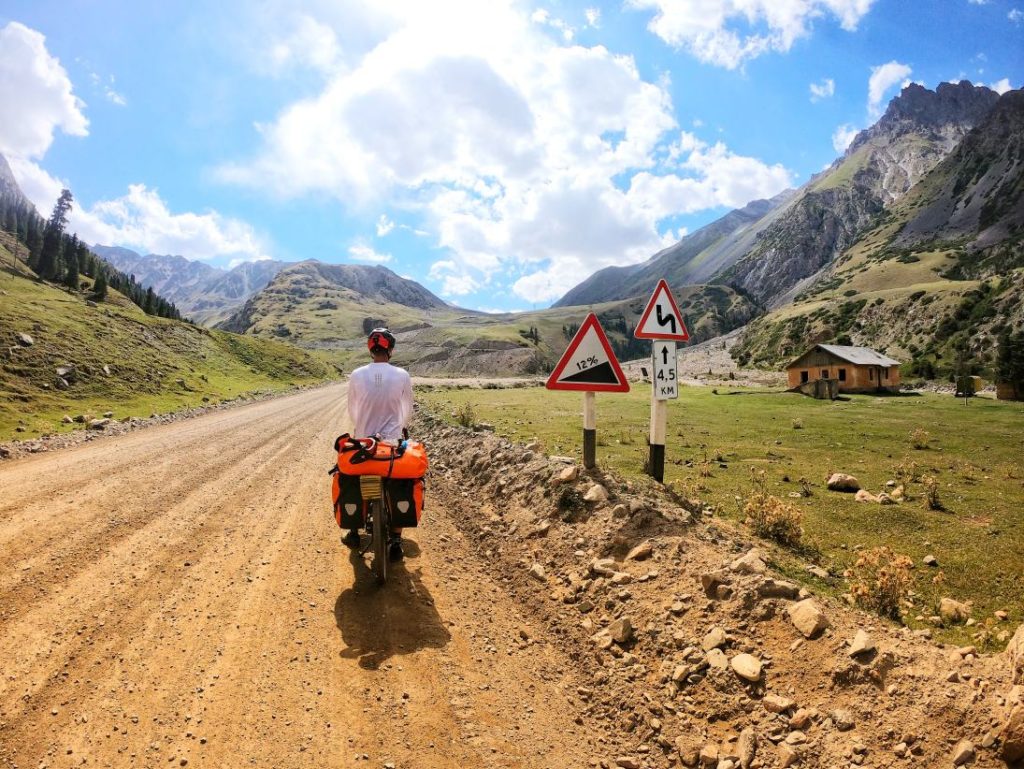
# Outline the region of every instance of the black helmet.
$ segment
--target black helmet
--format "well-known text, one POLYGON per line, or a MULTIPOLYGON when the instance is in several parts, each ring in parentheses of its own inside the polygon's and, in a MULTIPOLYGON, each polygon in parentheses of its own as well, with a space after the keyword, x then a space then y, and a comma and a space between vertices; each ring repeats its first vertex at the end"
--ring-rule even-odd
POLYGON ((384 352, 390 356, 393 352, 396 344, 396 337, 386 328, 375 328, 370 333, 367 340, 367 345, 370 352, 376 354, 384 352))

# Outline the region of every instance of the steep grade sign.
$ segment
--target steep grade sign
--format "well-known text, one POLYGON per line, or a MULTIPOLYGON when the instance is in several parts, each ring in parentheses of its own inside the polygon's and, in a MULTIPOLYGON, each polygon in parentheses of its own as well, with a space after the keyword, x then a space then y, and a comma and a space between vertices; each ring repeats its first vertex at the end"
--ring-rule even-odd
POLYGON ((599 392, 629 392, 629 384, 616 358, 609 342, 595 314, 590 313, 575 335, 547 381, 546 388, 554 390, 569 390, 599 392))
POLYGON ((689 340, 689 335, 684 323, 682 314, 672 295, 666 280, 660 279, 634 332, 635 338, 672 340, 685 342, 689 340))

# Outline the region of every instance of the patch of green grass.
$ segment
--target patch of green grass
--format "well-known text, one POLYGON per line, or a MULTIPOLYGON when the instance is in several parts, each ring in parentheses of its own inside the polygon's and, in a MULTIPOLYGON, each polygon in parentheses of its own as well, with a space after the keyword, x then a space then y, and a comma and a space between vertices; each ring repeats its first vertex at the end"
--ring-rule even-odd
POLYGON ((273 391, 327 380, 338 375, 322 354, 311 354, 286 344, 200 328, 181 322, 147 316, 133 304, 111 290, 108 300, 90 307, 86 293, 74 292, 38 281, 22 266, 11 270, 8 254, 0 247, 0 426, 0 440, 35 437, 43 434, 82 428, 61 423, 62 415, 114 413, 115 418, 142 417, 230 399, 246 393, 273 391), (66 390, 58 386, 57 367, 73 367, 75 372, 66 390), (18 334, 27 333, 34 341, 30 347, 19 344, 18 334))
MULTIPOLYGON (((750 495, 750 468, 766 471, 767 490, 803 512, 804 545, 837 575, 854 563, 857 549, 884 545, 913 559, 917 602, 908 615, 911 627, 932 627, 913 618, 920 614, 928 618, 942 595, 974 602, 974 615, 980 622, 999 609, 1008 610, 1012 619, 999 627, 1011 631, 1024 617, 1024 471, 1024 404, 976 398, 967 406, 951 396, 882 397, 854 396, 841 402, 816 401, 799 395, 744 391, 737 395, 715 394, 709 389, 682 387, 679 400, 669 402, 665 480, 686 489, 702 488, 698 496, 740 527, 742 501, 750 495), (825 478, 834 471, 849 472, 876 495, 897 478, 895 467, 909 457, 924 474, 938 478, 944 511, 929 510, 921 481, 909 483, 910 501, 891 506, 854 502, 854 495, 826 491, 825 478), (930 432, 929 449, 915 451, 908 435, 919 427, 930 432), (937 556, 944 581, 932 584, 937 571, 920 565, 928 553, 937 556), (719 457, 706 477, 700 473, 704 456, 719 457), (812 497, 801 496, 801 477, 809 480, 812 497), (791 429, 797 419, 803 429, 791 429)), ((435 412, 448 418, 466 403, 471 403, 478 420, 494 424, 498 434, 523 441, 538 436, 550 453, 582 456, 582 394, 536 390, 436 390, 416 396, 435 412)), ((644 440, 621 442, 621 434, 647 435, 650 389, 641 384, 625 395, 597 394, 598 463, 642 485, 653 482, 641 474, 647 448, 644 440)), ((972 627, 937 630, 937 636, 950 642, 969 642, 972 627)), ((810 578, 795 558, 782 564, 784 571, 807 582, 810 578)))

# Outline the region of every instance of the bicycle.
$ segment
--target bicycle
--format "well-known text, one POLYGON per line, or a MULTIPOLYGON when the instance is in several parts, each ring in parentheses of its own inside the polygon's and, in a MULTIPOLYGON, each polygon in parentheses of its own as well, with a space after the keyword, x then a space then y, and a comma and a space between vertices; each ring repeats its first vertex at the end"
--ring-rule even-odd
POLYGON ((388 543, 391 530, 391 514, 383 492, 382 477, 374 475, 364 475, 359 477, 361 495, 367 506, 367 512, 365 526, 371 540, 360 551, 360 556, 365 555, 372 547, 373 553, 373 568, 378 584, 383 585, 387 580, 389 564, 388 543))

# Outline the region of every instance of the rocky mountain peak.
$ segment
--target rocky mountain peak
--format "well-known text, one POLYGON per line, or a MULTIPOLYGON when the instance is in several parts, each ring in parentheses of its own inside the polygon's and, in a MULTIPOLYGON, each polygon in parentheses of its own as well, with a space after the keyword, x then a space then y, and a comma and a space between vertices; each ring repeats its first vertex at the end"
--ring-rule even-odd
POLYGON ((884 114, 876 124, 858 134, 847 151, 847 155, 854 153, 865 143, 873 139, 882 137, 895 138, 911 132, 920 133, 925 132, 950 140, 949 149, 986 116, 999 98, 999 94, 984 86, 977 86, 966 80, 956 83, 942 83, 933 91, 915 83, 908 84, 889 104, 884 114))
POLYGON ((19 199, 27 200, 18 183, 6 158, 0 153, 0 194, 10 195, 19 199))

